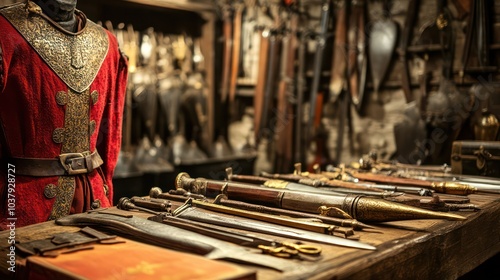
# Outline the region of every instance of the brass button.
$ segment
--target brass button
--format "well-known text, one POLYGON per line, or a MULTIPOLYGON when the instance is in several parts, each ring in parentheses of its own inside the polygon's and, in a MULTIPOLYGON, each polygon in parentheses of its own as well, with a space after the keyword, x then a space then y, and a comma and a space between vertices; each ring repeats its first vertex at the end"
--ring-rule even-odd
POLYGON ((63 106, 67 104, 67 93, 63 91, 61 91, 56 94, 56 100, 57 104, 63 106))
POLYGON ((109 188, 108 185, 104 184, 103 187, 105 196, 108 196, 109 192, 109 188))
POLYGON ((95 131, 96 127, 96 122, 95 120, 91 120, 89 124, 90 135, 91 133, 92 135, 95 131))
POLYGON ((59 144, 63 142, 64 140, 64 135, 65 129, 63 128, 56 128, 53 133, 52 138, 55 143, 59 144))
POLYGON ((47 199, 51 199, 55 197, 56 195, 56 190, 57 186, 53 184, 49 184, 45 186, 44 191, 44 195, 47 199))
POLYGON ((101 207, 101 203, 99 199, 98 199, 94 201, 93 201, 91 205, 91 207, 93 210, 97 209, 101 207))
POLYGON ((97 91, 98 90, 94 90, 91 94, 92 104, 95 105, 97 103, 99 95, 97 91))

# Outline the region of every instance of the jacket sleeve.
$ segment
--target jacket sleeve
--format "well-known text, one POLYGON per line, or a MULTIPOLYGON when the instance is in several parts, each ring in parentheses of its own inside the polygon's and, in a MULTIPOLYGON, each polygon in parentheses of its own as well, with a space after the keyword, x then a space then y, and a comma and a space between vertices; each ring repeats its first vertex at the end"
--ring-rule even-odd
POLYGON ((108 198, 111 203, 113 200, 113 190, 112 179, 120 151, 122 138, 122 122, 128 75, 128 62, 126 58, 119 49, 115 37, 108 32, 108 36, 110 39, 110 51, 115 52, 116 62, 115 66, 116 76, 114 82, 110 86, 110 90, 106 102, 107 102, 102 119, 100 130, 105 133, 100 133, 97 142, 97 149, 103 160, 102 170, 108 187, 108 198))
POLYGON ((5 80, 4 79, 4 68, 3 53, 2 48, 0 43, 0 92, 4 91, 3 90, 5 80))

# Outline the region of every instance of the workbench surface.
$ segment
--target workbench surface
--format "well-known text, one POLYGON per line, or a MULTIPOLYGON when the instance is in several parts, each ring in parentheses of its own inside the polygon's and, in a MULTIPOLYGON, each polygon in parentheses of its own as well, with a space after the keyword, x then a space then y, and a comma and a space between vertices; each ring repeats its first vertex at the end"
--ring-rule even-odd
MULTIPOLYGON (((417 220, 390 222, 374 224, 382 233, 366 231, 356 231, 356 235, 360 237, 359 241, 376 246, 377 250, 371 251, 319 244, 323 250, 320 258, 314 261, 290 260, 305 268, 301 273, 285 274, 269 269, 263 269, 255 266, 237 265, 256 271, 257 279, 366 279, 455 279, 472 270, 487 260, 500 252, 500 195, 469 195, 471 201, 482 209, 476 212, 468 211, 455 212, 468 218, 464 221, 430 220, 417 220)), ((23 242, 51 237, 55 233, 65 231, 76 231, 80 228, 73 227, 59 226, 52 221, 15 229, 15 236, 16 242, 23 242)), ((0 235, 0 278, 6 280, 5 276, 12 276, 7 269, 6 261, 8 249, 7 242, 10 232, 4 230, 0 235)), ((16 256, 18 263, 16 269, 22 271, 23 260, 20 256, 16 256)))

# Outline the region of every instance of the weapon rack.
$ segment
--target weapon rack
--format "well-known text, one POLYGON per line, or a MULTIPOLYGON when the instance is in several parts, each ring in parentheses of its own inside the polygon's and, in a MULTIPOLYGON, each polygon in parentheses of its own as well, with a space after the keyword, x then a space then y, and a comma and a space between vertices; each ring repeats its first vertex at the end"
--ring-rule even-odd
MULTIPOLYGON (((208 118, 209 139, 214 140, 221 124, 217 123, 224 108, 218 101, 220 97, 219 89, 221 85, 222 51, 223 45, 220 41, 222 36, 221 18, 214 1, 204 0, 193 1, 155 0, 90 0, 79 3, 79 7, 93 20, 109 20, 115 23, 124 22, 133 24, 137 31, 152 27, 159 31, 172 34, 187 34, 201 39, 202 52, 205 58, 206 80, 209 91, 208 118)), ((400 106, 397 110, 375 104, 366 102, 360 114, 349 108, 351 116, 353 135, 344 134, 343 141, 336 140, 336 134, 329 134, 327 154, 335 163, 350 162, 369 152, 369 148, 380 149, 386 157, 396 151, 392 128, 396 118, 402 118, 401 107, 405 103, 400 93, 402 65, 399 61, 402 50, 397 43, 386 77, 380 88, 380 93, 393 99, 390 106, 400 106), (344 151, 340 159, 335 149, 344 151), (343 142, 343 146, 340 150, 336 146, 343 142)), ((440 73, 442 67, 440 58, 442 50, 433 46, 418 45, 419 28, 435 16, 436 5, 435 1, 421 0, 417 15, 407 50, 407 54, 411 61, 410 88, 416 100, 420 97, 418 71, 415 66, 416 57, 422 57, 425 52, 431 57, 427 67, 432 77, 428 82, 429 90, 436 90, 439 86, 440 73)), ((452 75, 453 80, 462 93, 467 91, 478 80, 474 73, 460 77, 461 55, 465 39, 465 32, 457 32, 456 45, 452 75)), ((245 107, 251 107, 255 94, 255 80, 251 81, 238 78, 235 104, 240 118, 245 107)), ((328 28, 322 71, 320 73, 320 89, 327 90, 331 64, 331 51, 333 43, 334 31, 331 23, 328 28)), ((497 54, 500 48, 499 27, 499 5, 495 3, 491 17, 492 35, 490 49, 491 65, 499 65, 497 54)), ((313 74, 313 68, 315 39, 310 37, 306 53, 306 59, 304 101, 307 102, 313 74)), ((323 117, 326 121, 326 131, 337 131, 340 125, 340 104, 327 104, 323 110, 323 117)), ((308 10, 309 19, 306 27, 317 33, 319 28, 321 0, 302 1, 308 10)), ((391 18, 399 25, 399 38, 403 29, 409 1, 394 1, 391 18)), ((381 1, 367 1, 370 9, 367 13, 367 24, 377 19, 381 1)), ((500 119, 500 95, 494 94, 489 102, 490 110, 500 119)), ((366 83, 365 99, 373 94, 374 85, 369 73, 366 83)), ((466 140, 470 137, 471 129, 463 129, 459 137, 466 140)), ((172 182, 172 177, 152 179, 157 186, 160 181, 172 182)), ((455 28, 466 23, 466 17, 460 20, 454 19, 455 28)), ((332 0, 331 9, 335 11, 338 4, 344 1, 332 0)), ((498 69, 491 76, 493 81, 498 79, 498 69)), ((278 0, 270 0, 265 3, 280 4, 278 0)), ((449 156, 442 156, 439 160, 449 160, 449 156)), ((455 7, 453 1, 449 1, 448 6, 455 7)), ((265 169, 256 165, 257 172, 265 169)), ((330 21, 336 20, 334 15, 330 21)), ((220 178, 217 174, 210 174, 220 178)))
MULTIPOLYGON (((209 101, 213 101, 214 91, 214 70, 215 56, 213 47, 215 38, 215 26, 216 16, 214 8, 209 1, 197 1, 153 0, 91 0, 78 2, 78 8, 86 13, 87 17, 95 21, 110 21, 114 23, 129 23, 133 25, 136 30, 144 30, 153 26, 155 30, 167 34, 186 34, 201 40, 201 51, 205 60, 205 78, 208 90, 209 101)), ((213 131, 213 108, 213 104, 208 104, 208 131, 213 131)))
MULTIPOLYGON (((217 94, 215 90, 216 86, 218 64, 216 51, 217 25, 218 17, 213 2, 208 0, 185 0, 181 1, 169 0, 165 1, 157 0, 90 0, 78 2, 78 9, 82 10, 91 21, 104 23, 109 22, 116 26, 118 24, 131 24, 136 32, 142 32, 152 27, 156 32, 168 35, 183 35, 198 40, 204 61, 203 72, 206 91, 206 127, 208 143, 203 148, 212 147, 216 127, 214 120, 216 112, 220 110, 219 105, 215 102, 217 94)), ((220 159, 214 159, 209 156, 208 161, 184 161, 179 165, 175 164, 174 170, 162 171, 143 172, 143 176, 133 176, 116 178, 117 190, 124 189, 122 195, 147 194, 147 189, 154 185, 172 189, 172 182, 178 169, 191 170, 201 176, 209 176, 213 178, 221 178, 223 173, 214 173, 213 170, 221 170, 235 162, 251 173, 253 167, 254 155, 237 156, 220 159), (214 166, 219 166, 219 169, 214 169, 214 166)), ((135 133, 136 127, 131 132, 135 133)), ((137 146, 136 142, 131 146, 137 146)))

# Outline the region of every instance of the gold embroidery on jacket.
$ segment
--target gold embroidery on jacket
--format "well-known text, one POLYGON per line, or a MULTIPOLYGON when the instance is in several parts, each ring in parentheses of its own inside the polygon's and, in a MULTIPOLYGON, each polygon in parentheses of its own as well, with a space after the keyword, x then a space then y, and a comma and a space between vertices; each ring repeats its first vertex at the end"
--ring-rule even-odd
MULTIPOLYGON (((63 139, 61 153, 79 153, 89 151, 90 147, 90 129, 91 123, 89 118, 90 106, 92 101, 90 91, 87 90, 82 93, 78 93, 70 89, 66 94, 65 120, 63 132, 63 139)), ((58 185, 56 199, 49 219, 55 219, 69 214, 74 195, 75 187, 75 178, 71 176, 61 176, 58 181, 58 185)))
POLYGON ((77 92, 82 92, 90 87, 96 76, 107 54, 109 45, 108 38, 103 28, 88 20, 86 25, 82 32, 77 34, 71 34, 63 33, 37 14, 31 14, 28 16, 23 3, 6 8, 1 9, 0 12, 6 17, 56 74, 72 89, 77 92))

